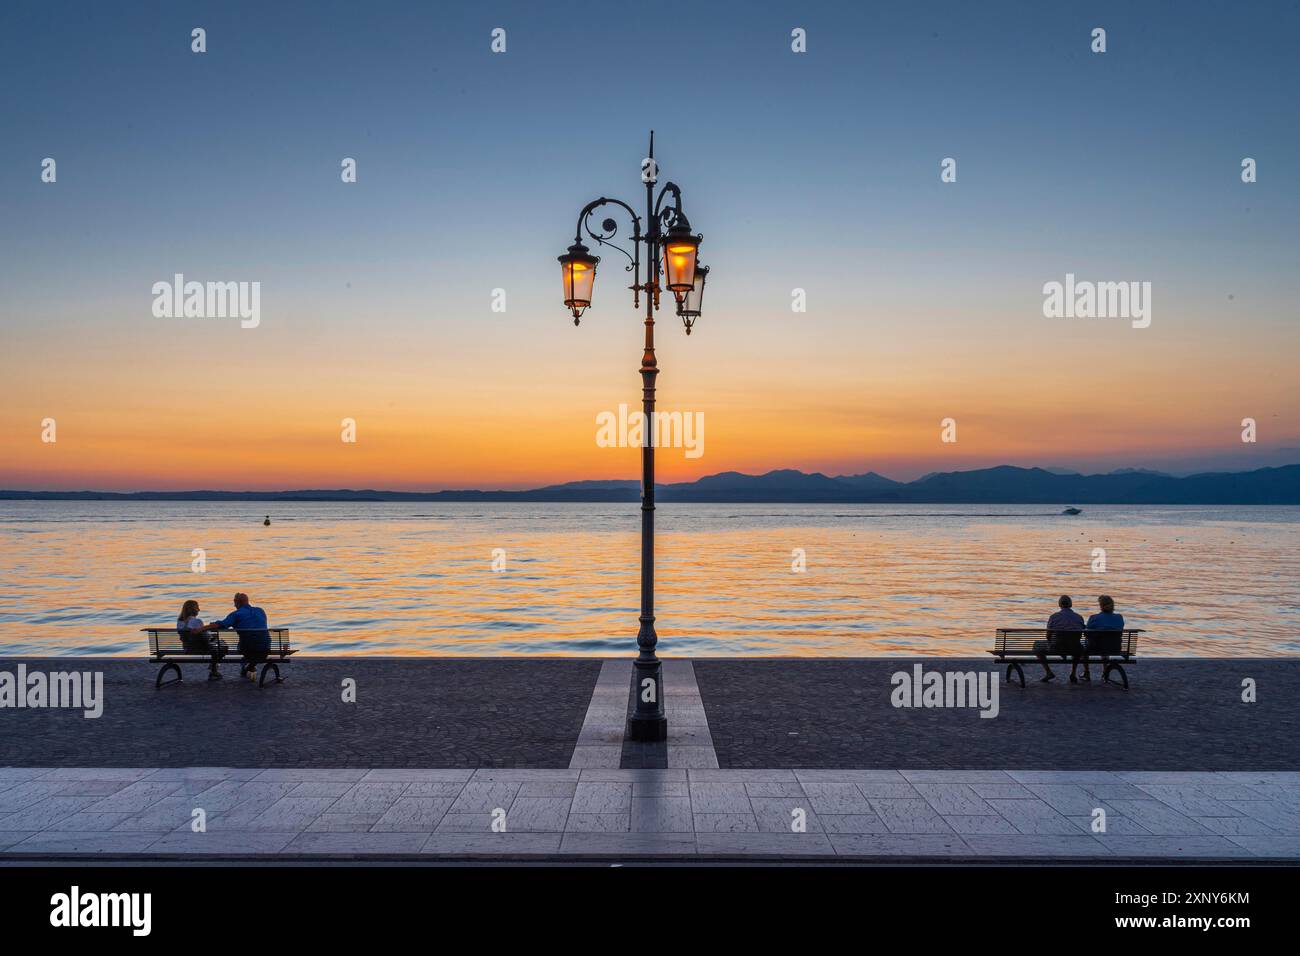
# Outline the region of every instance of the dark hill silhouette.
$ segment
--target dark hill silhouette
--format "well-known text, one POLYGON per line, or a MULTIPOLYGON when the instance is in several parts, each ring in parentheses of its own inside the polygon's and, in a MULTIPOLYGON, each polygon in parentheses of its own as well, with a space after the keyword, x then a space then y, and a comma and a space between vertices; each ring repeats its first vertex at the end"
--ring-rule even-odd
MULTIPOLYGON (((785 469, 759 475, 725 472, 686 482, 656 486, 658 500, 668 502, 1048 504, 1053 505, 1123 504, 1200 504, 1300 505, 1300 464, 1235 473, 1209 473, 1180 477, 1129 469, 1098 475, 1085 475, 1011 466, 932 474, 904 484, 870 472, 861 475, 833 477, 785 469)), ((632 480, 598 480, 573 482, 521 491, 450 490, 435 492, 353 490, 129 492, 52 492, 0 490, 0 499, 17 500, 441 501, 633 502, 639 499, 639 482, 632 480)))

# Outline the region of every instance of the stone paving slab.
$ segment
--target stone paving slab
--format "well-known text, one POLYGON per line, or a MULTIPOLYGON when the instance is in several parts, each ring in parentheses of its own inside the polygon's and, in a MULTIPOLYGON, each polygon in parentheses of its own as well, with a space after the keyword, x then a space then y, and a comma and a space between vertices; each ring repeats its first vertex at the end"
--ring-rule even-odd
POLYGON ((625 731, 628 687, 632 672, 632 660, 603 661, 569 764, 570 768, 604 767, 617 768, 621 760, 625 731))
POLYGON ((219 767, 188 775, 157 768, 0 768, 0 862, 59 859, 460 859, 878 860, 1027 860, 1300 861, 1300 809, 1290 800, 1300 789, 1300 772, 1258 774, 1179 771, 1176 783, 1116 783, 1102 776, 1076 773, 1067 784, 1038 776, 1015 783, 1007 771, 838 771, 832 775, 780 769, 462 769, 266 768, 251 778, 219 767), (1097 809, 1104 811, 1105 831, 1096 832, 1097 809), (195 833, 196 810, 203 810, 204 828, 195 833))

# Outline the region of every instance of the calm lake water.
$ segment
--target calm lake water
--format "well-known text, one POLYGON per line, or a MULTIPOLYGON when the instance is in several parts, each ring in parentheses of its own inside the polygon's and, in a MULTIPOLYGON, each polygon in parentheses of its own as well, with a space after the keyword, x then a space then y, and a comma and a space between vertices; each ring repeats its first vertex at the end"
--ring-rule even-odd
MULTIPOLYGON (((0 502, 0 653, 14 655, 141 654, 145 645, 138 628, 172 623, 184 598, 198 598, 205 621, 226 614, 233 591, 244 590, 312 654, 607 655, 633 652, 638 601, 639 513, 635 504, 493 504, 0 502), (190 570, 197 548, 206 550, 206 572, 190 570), (505 570, 493 571, 493 549, 504 549, 505 570)), ((1300 653, 1300 508, 1093 506, 1074 518, 1037 506, 733 505, 668 504, 658 510, 658 628, 664 655, 982 655, 997 626, 1041 626, 1061 592, 1074 594, 1078 609, 1091 613, 1098 593, 1111 593, 1130 625, 1146 628, 1150 650, 1174 656, 1274 656, 1300 653), (1106 549, 1106 572, 1092 571, 1094 548, 1106 549), (803 549, 807 571, 792 571, 796 549, 803 549)))

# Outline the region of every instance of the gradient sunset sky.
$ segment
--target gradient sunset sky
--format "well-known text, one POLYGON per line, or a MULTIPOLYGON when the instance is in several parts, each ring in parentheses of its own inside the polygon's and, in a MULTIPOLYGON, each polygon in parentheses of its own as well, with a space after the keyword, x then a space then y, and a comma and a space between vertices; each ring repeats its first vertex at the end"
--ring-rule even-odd
POLYGON ((875 470, 893 477, 1006 463, 1103 471, 1126 466, 1229 471, 1300 461, 1300 196, 1296 4, 1122 3, 371 3, 4 3, 0 11, 0 488, 66 489, 523 487, 584 478, 637 478, 637 449, 597 447, 595 415, 639 402, 640 324, 617 252, 602 253, 593 306, 577 329, 562 306, 558 263, 582 204, 603 194, 642 204, 638 169, 652 127, 663 180, 678 182, 711 272, 704 313, 689 339, 669 308, 659 314, 660 409, 705 412, 705 455, 659 454, 660 480, 787 467, 835 474, 875 470), (1045 319, 1042 286, 1069 273, 1090 281, 1150 281, 1154 315, 1146 330, 1121 319, 1045 319), (261 326, 242 330, 237 319, 154 318, 151 287, 178 272, 193 280, 261 282, 261 326), (1259 182, 1241 183, 1242 157, 1257 159, 1259 182), (358 183, 339 181, 344 156, 358 160, 358 183), (958 443, 940 443, 943 418, 958 420, 958 443), (807 29, 808 53, 790 52, 792 28, 807 29), (957 183, 940 183, 942 158, 957 159, 957 183), (1090 30, 1107 29, 1107 53, 1090 52, 1090 30), (1244 417, 1258 421, 1258 444, 1240 442, 1244 417), (44 157, 57 159, 58 183, 39 181, 44 157), (208 53, 190 52, 194 26, 206 28, 208 53), (339 441, 342 418, 357 420, 358 442, 339 441), (507 53, 490 52, 492 28, 507 30, 507 53), (808 312, 791 313, 793 288, 806 289, 808 312), (42 419, 57 420, 57 443, 41 442, 42 419), (507 312, 490 310, 494 288, 506 289, 507 312))

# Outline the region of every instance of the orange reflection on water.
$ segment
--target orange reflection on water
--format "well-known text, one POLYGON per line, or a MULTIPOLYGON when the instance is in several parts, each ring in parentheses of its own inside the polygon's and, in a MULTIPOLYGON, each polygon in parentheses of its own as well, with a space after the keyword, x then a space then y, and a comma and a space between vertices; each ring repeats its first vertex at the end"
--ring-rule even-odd
MULTIPOLYGON (((268 505, 219 503, 5 502, 0 507, 6 587, 0 600, 0 635, 7 654, 141 653, 139 628, 172 622, 185 598, 199 599, 205 621, 226 614, 234 591, 246 590, 276 626, 292 627, 307 654, 633 654, 639 595, 639 514, 636 505, 412 504, 275 504, 269 528, 261 523, 268 505), (193 572, 194 548, 204 550, 205 572, 193 572), (504 549, 504 570, 493 571, 494 550, 504 549)), ((1295 584, 1300 578, 1300 508, 1095 508, 1074 519, 1034 506, 667 505, 658 511, 657 627, 664 655, 745 656, 983 655, 997 626, 1040 626, 1065 591, 1086 616, 1100 593, 1112 594, 1130 626, 1147 628, 1146 647, 1154 653, 1202 656, 1265 656, 1300 652, 1295 584), (1106 573, 1091 570, 1094 548, 1106 549, 1106 573), (795 572, 796 549, 802 549, 807 570, 795 572)))

